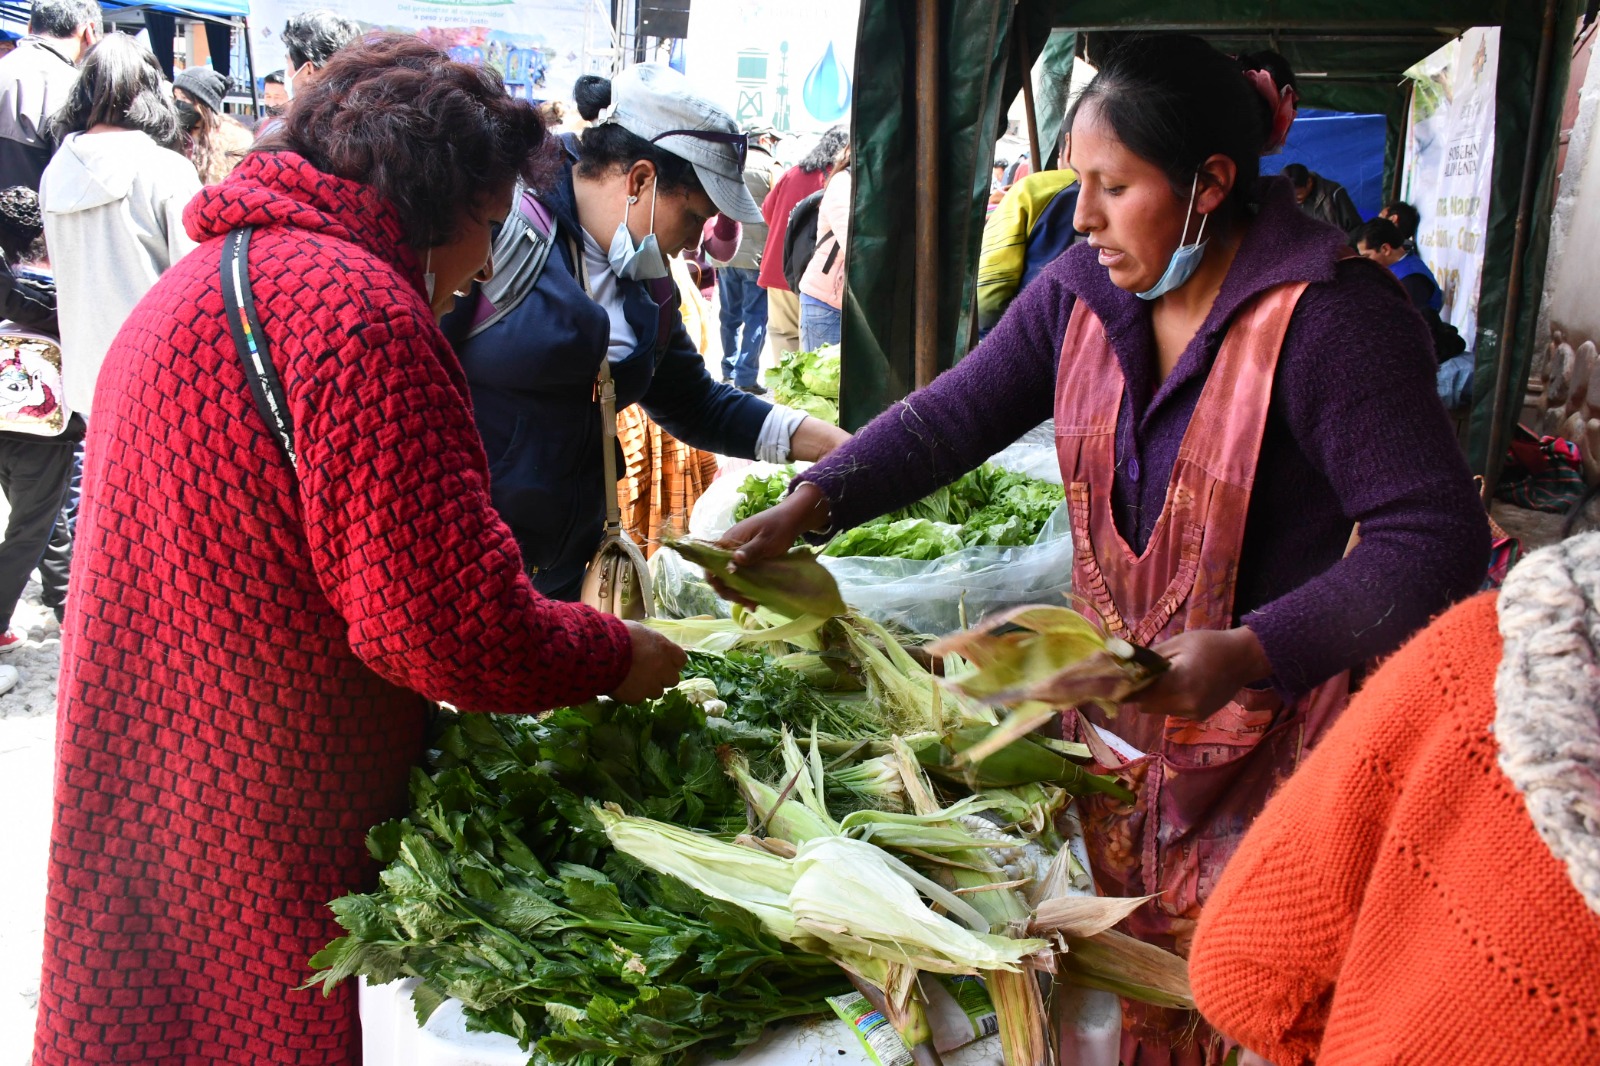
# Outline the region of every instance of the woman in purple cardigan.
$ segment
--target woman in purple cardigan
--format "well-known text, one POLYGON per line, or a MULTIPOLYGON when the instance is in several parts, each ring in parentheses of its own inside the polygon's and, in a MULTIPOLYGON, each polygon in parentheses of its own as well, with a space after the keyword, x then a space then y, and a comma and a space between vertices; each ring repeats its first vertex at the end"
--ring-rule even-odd
MULTIPOLYGON (((1259 178, 1258 156, 1281 145, 1295 109, 1293 78, 1276 55, 1237 62, 1193 37, 1137 38, 1108 60, 1070 114, 1070 163, 1083 181, 1074 226, 1090 236, 1039 275, 975 352, 928 387, 895 405, 803 478, 784 504, 729 531, 744 560, 779 553, 801 533, 844 529, 904 505, 951 481, 1053 414, 1075 537, 1074 587, 1083 606, 1117 633, 1166 655, 1172 669, 1121 716, 1067 715, 1073 731, 1107 726, 1139 752, 1116 767, 1141 790, 1136 807, 1090 801, 1084 809, 1097 881, 1105 894, 1157 896, 1128 922, 1134 934, 1184 953, 1204 899, 1249 822, 1343 705, 1351 671, 1389 652, 1446 606, 1480 585, 1489 549, 1484 513, 1436 392, 1428 332, 1392 276, 1347 251, 1344 234, 1301 213, 1287 180, 1259 178)), ((1177 1011, 1126 1010, 1123 1064, 1218 1062, 1220 1041, 1177 1011)))

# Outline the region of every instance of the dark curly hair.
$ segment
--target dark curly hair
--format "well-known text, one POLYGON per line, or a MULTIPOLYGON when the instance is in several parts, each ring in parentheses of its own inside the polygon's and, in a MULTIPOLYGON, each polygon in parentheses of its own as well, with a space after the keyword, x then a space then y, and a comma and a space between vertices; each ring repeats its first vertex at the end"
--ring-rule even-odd
POLYGON ((553 168, 552 141, 532 105, 509 97, 500 78, 486 68, 452 61, 444 51, 410 34, 374 33, 336 52, 315 81, 296 97, 282 125, 257 142, 254 151, 295 151, 324 173, 366 184, 397 207, 412 247, 423 249, 450 242, 456 236, 463 213, 493 195, 509 190, 518 178, 540 187, 553 168))
POLYGON ((808 173, 831 172, 838 160, 842 151, 849 143, 848 129, 841 125, 836 125, 825 132, 809 153, 797 164, 801 170, 808 173))
POLYGON ((8 264, 39 261, 45 257, 42 221, 37 192, 25 186, 14 186, 0 192, 0 251, 8 264))

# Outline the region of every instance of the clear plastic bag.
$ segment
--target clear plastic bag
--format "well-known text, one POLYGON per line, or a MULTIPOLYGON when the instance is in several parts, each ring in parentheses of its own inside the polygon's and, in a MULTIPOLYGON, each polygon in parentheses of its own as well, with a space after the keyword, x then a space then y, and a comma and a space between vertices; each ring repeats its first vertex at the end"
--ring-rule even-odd
MULTIPOLYGON (((1070 594, 1073 555, 1068 511, 1064 503, 1050 518, 1032 545, 1009 547, 975 546, 929 561, 873 557, 821 557, 821 561, 838 579, 844 601, 877 621, 913 632, 941 635, 968 626, 997 611, 1028 603, 1062 603, 1070 594)), ((715 597, 698 569, 669 551, 660 551, 651 562, 658 612, 668 617, 688 617, 701 614, 728 615, 728 605, 715 597)), ((715 540, 732 525, 742 483, 750 475, 766 477, 783 467, 756 462, 714 482, 695 506, 688 523, 691 537, 715 540)), ((1006 468, 1057 483, 1061 482, 1054 444, 1053 423, 1046 422, 991 460, 1006 468)))

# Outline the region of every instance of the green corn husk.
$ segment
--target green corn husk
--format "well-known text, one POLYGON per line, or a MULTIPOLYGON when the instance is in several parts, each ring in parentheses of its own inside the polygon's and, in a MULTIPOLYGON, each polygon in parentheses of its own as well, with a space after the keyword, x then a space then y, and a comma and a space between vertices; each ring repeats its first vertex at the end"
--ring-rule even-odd
POLYGON ((727 761, 726 768, 754 813, 755 819, 768 835, 797 845, 818 837, 836 834, 840 829, 831 819, 821 816, 805 805, 786 798, 781 799, 777 790, 755 778, 750 772, 748 764, 742 755, 734 754, 727 761))
POLYGON ((770 623, 753 612, 736 610, 732 618, 701 616, 683 619, 649 618, 646 623, 684 648, 720 654, 737 648, 766 648, 787 653, 789 646, 814 641, 814 635, 827 620, 821 616, 809 615, 770 623))
POLYGON ((889 977, 885 966, 898 963, 931 972, 969 974, 984 970, 1019 970, 1027 956, 1048 946, 1043 940, 1009 938, 978 931, 988 923, 972 906, 872 844, 840 836, 821 837, 802 844, 790 860, 648 819, 624 815, 616 808, 591 809, 615 847, 654 870, 674 877, 707 895, 750 911, 774 935, 803 949, 834 958, 843 967, 882 988, 889 977), (945 910, 948 917, 930 909, 923 895, 945 910))
POLYGON ((878 756, 840 766, 830 766, 826 772, 826 783, 832 791, 846 793, 853 801, 853 806, 886 811, 904 811, 906 800, 899 774, 886 756, 878 756))
POLYGON ((974 698, 985 700, 1018 687, 1021 683, 1050 676, 1106 648, 1106 634, 1079 613, 1067 607, 1031 605, 1000 612, 968 630, 945 637, 929 649, 933 655, 960 655, 969 665, 969 670, 947 679, 950 685, 974 698))
POLYGON ((795 652, 777 657, 777 664, 800 674, 812 688, 828 692, 862 691, 865 687, 860 678, 850 671, 847 664, 835 656, 814 652, 795 652))
POLYGON ((1049 720, 1057 710, 1093 703, 1112 710, 1155 680, 1166 668, 1165 659, 1106 634, 1077 612, 1066 607, 1026 606, 997 614, 968 631, 944 638, 929 649, 934 654, 962 657, 969 668, 946 679, 946 684, 966 696, 1013 709, 990 736, 971 748, 961 761, 978 761, 1030 733, 1049 720))
POLYGON ((977 725, 956 729, 930 742, 908 738, 921 763, 936 776, 977 788, 1007 788, 1036 783, 1057 784, 1074 794, 1097 792, 1113 796, 1126 803, 1133 803, 1136 797, 1109 775, 1097 775, 1056 753, 1026 734, 1012 738, 991 752, 980 755, 974 754, 996 733, 992 727, 977 725))
POLYGON ((791 619, 797 619, 808 615, 829 619, 847 612, 834 576, 817 562, 815 554, 806 548, 794 549, 783 556, 742 565, 735 565, 732 551, 702 542, 666 539, 663 544, 704 569, 740 596, 791 619))
MULTIPOLYGON (((1009 1066, 1053 1066, 1054 1058, 1050 1044, 1048 1014, 1037 976, 1027 971, 990 970, 981 974, 995 1009, 1004 1060, 1009 1066)), ((977 849, 951 857, 968 860, 968 867, 949 869, 945 875, 958 890, 973 890, 965 898, 989 921, 992 933, 1001 934, 1020 927, 1027 921, 1028 909, 1016 889, 1001 886, 1005 875, 983 849, 977 849)), ((927 818, 942 813, 912 749, 898 738, 894 738, 895 756, 914 810, 927 818)), ((997 801, 983 799, 985 807, 997 801)))
POLYGON ((1190 1010, 1195 1009, 1185 961, 1178 956, 1114 930, 1109 930, 1087 938, 1068 938, 1068 951, 1060 957, 1062 976, 1077 985, 1111 992, 1124 998, 1168 1008, 1190 1010))
POLYGON ((830 629, 841 636, 850 653, 860 665, 868 696, 883 710, 887 725, 894 731, 938 731, 943 728, 947 703, 932 674, 915 661, 883 627, 863 616, 852 615, 831 622, 830 629))

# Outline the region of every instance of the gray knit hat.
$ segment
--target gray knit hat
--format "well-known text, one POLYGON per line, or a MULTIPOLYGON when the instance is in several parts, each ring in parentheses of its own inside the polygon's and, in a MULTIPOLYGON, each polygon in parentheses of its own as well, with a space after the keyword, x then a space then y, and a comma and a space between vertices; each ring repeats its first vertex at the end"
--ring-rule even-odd
POLYGON ((228 86, 228 79, 220 73, 208 67, 193 67, 181 71, 174 81, 174 87, 182 89, 197 101, 216 113, 222 113, 223 102, 228 86))

